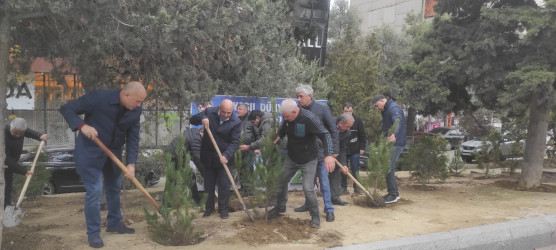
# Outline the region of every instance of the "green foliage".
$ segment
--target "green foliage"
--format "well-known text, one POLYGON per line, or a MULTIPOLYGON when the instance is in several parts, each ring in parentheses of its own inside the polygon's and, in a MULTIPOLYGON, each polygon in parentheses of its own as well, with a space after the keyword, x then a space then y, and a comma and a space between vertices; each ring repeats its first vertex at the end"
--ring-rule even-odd
POLYGON ((446 142, 444 138, 423 135, 423 136, 416 137, 406 157, 406 163, 410 170, 413 177, 417 178, 424 188, 430 181, 431 179, 436 178, 443 182, 448 176, 447 157, 442 153, 445 149, 446 142))
POLYGON ((389 173, 390 159, 394 149, 391 143, 387 142, 387 138, 381 137, 377 143, 371 143, 368 150, 369 154, 368 165, 366 171, 367 175, 364 177, 360 177, 360 181, 363 186, 367 189, 372 188, 374 189, 373 193, 377 193, 377 190, 382 190, 386 188, 386 183, 385 176, 389 173))
MULTIPOLYGON (((152 172, 157 176, 161 176, 165 172, 167 167, 165 164, 165 156, 163 152, 157 152, 150 154, 139 154, 138 156, 137 163, 135 169, 135 177, 141 185, 145 187, 149 187, 153 184, 148 181, 152 172)), ((125 189, 134 189, 137 187, 130 181, 125 181, 128 179, 124 178, 123 184, 125 189)))
POLYGON ((97 2, 48 1, 41 4, 27 4, 19 9, 9 8, 8 12, 12 16, 25 13, 28 18, 13 18, 9 24, 9 37, 11 44, 6 45, 6 51, 16 44, 20 46, 19 52, 21 59, 12 69, 28 68, 30 59, 39 56, 51 58, 62 58, 79 72, 84 89, 115 88, 128 79, 139 80, 151 86, 148 97, 161 99, 170 105, 186 105, 193 101, 207 100, 215 94, 270 96, 290 96, 293 88, 300 83, 306 83, 326 89, 326 84, 317 67, 301 59, 294 36, 291 17, 291 3, 285 0, 272 1, 256 0, 232 1, 191 1, 173 0, 158 2, 139 0, 116 0, 97 2))
MULTIPOLYGON (((347 36, 356 37, 358 36, 360 31, 359 28, 360 21, 358 19, 358 14, 356 9, 350 7, 349 1, 345 0, 336 0, 332 6, 331 11, 330 9, 329 26, 328 39, 332 41, 338 41, 343 39, 347 36)), ((330 51, 333 51, 334 43, 333 42, 326 48, 330 51)))
POLYGON ((482 143, 480 149, 480 154, 476 156, 477 161, 479 169, 485 169, 485 176, 488 176, 490 171, 491 167, 495 166, 499 166, 502 159, 502 153, 500 149, 500 145, 503 141, 501 133, 495 130, 496 129, 491 129, 491 130, 487 137, 483 138, 482 143))
POLYGON ((458 146, 454 152, 454 155, 449 165, 449 168, 450 172, 454 173, 455 176, 460 176, 463 169, 465 165, 465 162, 462 160, 461 155, 461 150, 458 146))
MULTIPOLYGON (((368 150, 369 154, 368 164, 366 172, 367 174, 366 178, 361 178, 361 184, 367 189, 371 187, 374 189, 373 194, 377 194, 377 190, 386 188, 386 181, 384 177, 390 172, 390 159, 394 151, 394 146, 392 146, 392 143, 388 142, 386 137, 380 135, 379 140, 376 144, 372 143, 371 142, 368 150)), ((392 134, 400 122, 396 121, 393 126, 389 129, 388 134, 392 134)))
POLYGON ((354 38, 348 36, 344 39, 336 43, 334 51, 330 55, 329 65, 326 70, 325 74, 331 90, 328 96, 329 103, 334 113, 341 113, 344 102, 351 102, 354 106, 354 112, 362 119, 368 138, 377 138, 381 135, 380 128, 380 112, 368 112, 370 100, 374 94, 381 93, 385 87, 378 85, 378 61, 374 52, 379 45, 370 36, 359 42, 355 42, 354 38))
MULTIPOLYGON (((43 188, 46 183, 50 183, 51 171, 47 170, 44 164, 47 160, 47 156, 41 153, 37 159, 37 163, 35 167, 34 172, 28 185, 25 195, 27 197, 35 197, 43 195, 43 188)), ((17 199, 21 193, 22 189, 27 177, 22 175, 14 174, 13 187, 12 192, 16 192, 11 195, 17 199)), ((30 152, 36 152, 39 146, 37 146, 30 152)), ((31 157, 31 161, 34 160, 35 155, 34 154, 32 159, 31 157)), ((31 166, 27 169, 30 170, 31 166)))
POLYGON ((267 220, 268 209, 272 198, 277 192, 277 186, 279 177, 282 171, 282 158, 281 149, 278 144, 274 144, 274 140, 276 137, 277 125, 276 123, 278 114, 274 107, 277 100, 273 99, 272 102, 273 111, 272 128, 270 134, 265 138, 260 146, 260 154, 255 159, 255 168, 253 173, 248 174, 242 183, 244 185, 255 192, 255 195, 258 205, 265 205, 264 219, 267 220))
MULTIPOLYGON (((33 174, 26 190, 25 197, 35 197, 43 195, 43 188, 45 184, 50 182, 51 172, 46 169, 44 163, 37 163, 35 167, 34 174, 33 174)), ((21 193, 21 191, 26 180, 26 177, 22 175, 14 174, 14 179, 13 183, 14 187, 12 190, 16 193, 11 196, 17 199, 21 193)), ((46 156, 40 155, 38 162, 44 162, 46 156)))
POLYGON ((195 217, 191 210, 194 206, 190 186, 195 184, 192 177, 193 175, 191 168, 189 167, 190 157, 184 146, 184 137, 180 135, 178 144, 176 150, 177 159, 173 160, 171 154, 167 153, 165 159, 166 167, 166 183, 163 202, 159 210, 161 216, 159 219, 159 214, 155 211, 151 214, 145 207, 144 209, 146 220, 150 227, 154 241, 163 245, 170 245, 179 246, 196 244, 201 240, 200 238, 203 233, 195 231, 192 222, 195 217))

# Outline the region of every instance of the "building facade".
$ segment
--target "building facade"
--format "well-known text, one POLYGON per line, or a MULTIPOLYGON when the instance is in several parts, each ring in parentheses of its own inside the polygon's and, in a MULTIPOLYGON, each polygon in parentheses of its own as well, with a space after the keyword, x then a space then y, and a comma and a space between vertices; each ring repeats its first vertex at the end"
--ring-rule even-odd
POLYGON ((364 35, 371 33, 374 28, 387 24, 392 26, 395 30, 400 31, 405 23, 405 18, 409 12, 417 13, 424 18, 429 18, 434 16, 434 5, 438 2, 435 0, 350 0, 350 6, 358 11, 359 18, 361 22, 360 25, 361 34, 364 35))

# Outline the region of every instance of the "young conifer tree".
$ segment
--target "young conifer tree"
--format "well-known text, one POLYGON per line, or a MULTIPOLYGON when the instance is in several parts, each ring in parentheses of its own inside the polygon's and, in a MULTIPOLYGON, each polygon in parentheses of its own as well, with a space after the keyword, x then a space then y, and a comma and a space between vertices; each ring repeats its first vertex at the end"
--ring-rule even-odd
POLYGON ((277 133, 278 127, 277 122, 278 114, 275 108, 276 106, 276 100, 272 99, 273 118, 271 122, 272 128, 270 134, 266 136, 259 148, 260 153, 255 157, 255 167, 253 173, 247 176, 249 177, 244 179, 243 185, 248 185, 254 192, 258 205, 264 205, 265 209, 264 215, 265 221, 267 218, 268 210, 272 197, 274 197, 277 191, 277 186, 279 177, 282 171, 282 158, 281 149, 278 145, 273 143, 277 133))
POLYGON ((156 211, 151 214, 146 208, 144 209, 146 220, 152 231, 153 240, 158 243, 164 245, 190 245, 198 243, 203 232, 195 231, 192 222, 195 216, 191 211, 195 204, 193 200, 190 185, 195 185, 192 178, 193 172, 189 166, 190 156, 184 147, 186 138, 180 135, 174 157, 170 153, 166 153, 166 181, 163 202, 159 210, 161 217, 160 219, 156 211))
MULTIPOLYGON (((371 144, 368 149, 369 154, 367 170, 366 171, 367 175, 365 178, 361 178, 361 183, 366 189, 373 188, 373 196, 378 196, 378 190, 382 190, 386 188, 386 183, 385 176, 389 173, 390 159, 393 152, 393 148, 392 143, 388 143, 387 138, 381 136, 376 144, 371 144)), ((389 131, 389 134, 393 133, 394 129, 397 126, 398 122, 397 120, 389 131)))
POLYGON ((465 166, 465 162, 462 160, 461 155, 461 151, 459 147, 458 146, 454 152, 454 155, 450 163, 449 167, 450 171, 454 173, 455 176, 460 176, 464 166, 465 166))

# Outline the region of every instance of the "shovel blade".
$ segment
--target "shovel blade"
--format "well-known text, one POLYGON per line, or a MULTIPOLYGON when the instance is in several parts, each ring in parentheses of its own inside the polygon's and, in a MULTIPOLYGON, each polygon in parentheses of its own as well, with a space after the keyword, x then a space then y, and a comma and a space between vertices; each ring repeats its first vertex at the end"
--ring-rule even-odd
POLYGON ((250 219, 254 222, 254 219, 251 214, 249 210, 245 204, 243 204, 244 211, 245 211, 250 219))
POLYGON ((20 224, 23 217, 25 213, 23 210, 18 207, 9 205, 11 206, 7 206, 4 212, 3 221, 3 226, 9 228, 14 227, 20 224))

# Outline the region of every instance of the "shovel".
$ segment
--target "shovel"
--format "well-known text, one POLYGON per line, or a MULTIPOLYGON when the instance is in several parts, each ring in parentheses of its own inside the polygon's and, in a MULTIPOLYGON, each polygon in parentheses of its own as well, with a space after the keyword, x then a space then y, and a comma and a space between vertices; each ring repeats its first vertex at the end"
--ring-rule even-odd
MULTIPOLYGON (((254 220, 247 207, 244 203, 242 198, 238 191, 237 187, 233 178, 227 166, 227 164, 221 164, 223 165, 226 172, 231 183, 238 198, 238 199, 242 205, 244 210, 252 221, 254 222, 254 220)), ((212 142, 220 158, 222 158, 222 155, 216 142, 211 132, 210 128, 207 127, 206 130, 207 131, 212 142)))
MULTIPOLYGON (((348 170, 346 173, 347 176, 364 192, 369 199, 369 200, 374 206, 379 207, 385 207, 385 203, 381 196, 378 200, 380 201, 375 200, 371 194, 351 175, 348 170)), ((336 163, 337 166, 343 169, 346 168, 347 170, 347 167, 345 167, 336 159, 334 159, 336 163)))
MULTIPOLYGON (((124 174, 124 175, 128 173, 128 171, 124 164, 96 137, 94 137, 93 140, 113 161, 117 164, 124 174)), ((159 210, 159 206, 157 203, 138 181, 134 176, 131 180, 135 185, 145 196, 155 208, 158 212, 159 210)))
MULTIPOLYGON (((27 188, 31 179, 32 175, 27 176, 27 177, 20 195, 17 202, 15 206, 10 205, 5 208, 3 219, 3 225, 8 228, 13 227, 19 225, 26 211, 20 209, 19 206, 23 199, 27 188)), ((41 141, 33 161, 30 171, 33 172, 37 161, 45 141, 41 141)))

